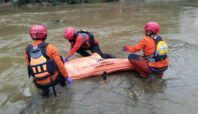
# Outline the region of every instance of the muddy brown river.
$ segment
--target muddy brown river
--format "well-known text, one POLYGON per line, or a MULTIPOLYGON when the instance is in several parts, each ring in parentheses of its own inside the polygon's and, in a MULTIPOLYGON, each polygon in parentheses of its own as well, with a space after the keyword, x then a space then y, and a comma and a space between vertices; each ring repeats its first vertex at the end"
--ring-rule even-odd
MULTIPOLYGON (((196 71, 198 70, 198 52, 198 1, 194 0, 146 0, 120 0, 120 2, 110 3, 104 3, 86 4, 66 6, 33 7, 13 8, 1 8, 0 11, 0 98, 0 114, 198 114, 198 75, 196 71), (54 97, 52 91, 50 97, 43 99, 40 95, 40 91, 32 84, 32 79, 28 78, 26 65, 24 58, 24 50, 26 46, 32 42, 29 36, 29 28, 32 24, 41 23, 45 24, 48 28, 48 37, 47 41, 57 46, 58 50, 61 55, 65 55, 69 48, 69 43, 63 37, 63 31, 65 27, 73 26, 79 29, 85 29, 93 33, 97 38, 103 51, 107 53, 111 53, 120 58, 127 58, 128 53, 122 52, 122 47, 125 43, 132 45, 138 42, 144 36, 143 25, 149 21, 157 21, 161 26, 161 30, 160 34, 166 38, 170 48, 169 56, 170 60, 169 69, 166 71, 162 80, 146 80, 135 77, 136 73, 132 71, 115 73, 107 75, 107 80, 103 80, 101 76, 93 77, 80 80, 74 81, 73 85, 64 88, 58 85, 56 87, 58 97, 54 97)), ((80 57, 77 53, 71 59, 80 57)))

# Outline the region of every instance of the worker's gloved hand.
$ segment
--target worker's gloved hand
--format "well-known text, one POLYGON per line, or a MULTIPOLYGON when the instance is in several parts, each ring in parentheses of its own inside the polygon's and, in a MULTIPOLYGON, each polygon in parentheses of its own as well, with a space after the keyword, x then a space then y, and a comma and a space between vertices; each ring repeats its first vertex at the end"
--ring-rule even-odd
POLYGON ((69 58, 67 57, 65 57, 64 60, 64 62, 68 62, 69 58))
POLYGON ((127 44, 125 45, 124 45, 122 50, 124 51, 128 51, 129 50, 129 46, 127 44))
POLYGON ((65 78, 66 83, 68 86, 72 84, 73 83, 73 79, 69 77, 65 78))

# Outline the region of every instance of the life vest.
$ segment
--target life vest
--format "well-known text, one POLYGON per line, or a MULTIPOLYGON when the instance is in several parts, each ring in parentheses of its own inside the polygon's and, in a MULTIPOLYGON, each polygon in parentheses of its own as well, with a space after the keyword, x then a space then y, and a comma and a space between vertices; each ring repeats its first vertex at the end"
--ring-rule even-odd
POLYGON ((151 55, 145 57, 147 61, 152 62, 157 62, 165 59, 169 56, 167 55, 168 53, 168 45, 163 39, 161 36, 154 36, 153 38, 155 42, 156 47, 154 53, 151 55))
POLYGON ((94 38, 94 35, 91 33, 87 31, 79 30, 81 31, 77 31, 77 33, 75 37, 74 36, 74 40, 72 40, 72 44, 74 45, 76 41, 76 38, 79 36, 77 35, 81 35, 84 41, 81 47, 86 49, 91 47, 92 46, 96 45, 97 43, 94 38), (87 37, 88 35, 88 39, 87 37))
POLYGON ((28 60, 29 62, 28 67, 28 71, 29 77, 32 76, 33 76, 36 83, 41 85, 45 85, 50 84, 55 80, 55 76, 59 75, 58 74, 58 72, 56 64, 47 56, 46 51, 46 46, 49 44, 44 42, 36 46, 32 46, 32 45, 27 46, 26 51, 26 52, 28 56, 28 60))

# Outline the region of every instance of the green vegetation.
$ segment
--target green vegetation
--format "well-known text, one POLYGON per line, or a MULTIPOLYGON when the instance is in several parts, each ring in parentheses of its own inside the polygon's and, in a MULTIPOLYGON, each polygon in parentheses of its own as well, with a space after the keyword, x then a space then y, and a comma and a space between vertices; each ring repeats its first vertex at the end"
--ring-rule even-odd
POLYGON ((100 2, 104 2, 119 1, 117 0, 0 0, 0 3, 3 7, 4 3, 5 5, 8 4, 16 6, 21 6, 27 4, 34 4, 49 5, 57 5, 66 4, 64 3, 69 4, 78 4, 87 3, 100 2))

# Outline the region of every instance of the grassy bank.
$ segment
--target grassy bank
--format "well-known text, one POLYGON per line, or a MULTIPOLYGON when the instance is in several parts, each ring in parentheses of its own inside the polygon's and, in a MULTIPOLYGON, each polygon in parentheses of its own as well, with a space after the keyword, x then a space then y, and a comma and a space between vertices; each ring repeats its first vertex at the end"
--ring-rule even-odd
POLYGON ((15 6, 19 7, 27 4, 39 4, 45 6, 51 5, 55 5, 70 4, 75 4, 90 3, 105 2, 109 2, 118 1, 120 0, 0 0, 0 7, 4 7, 15 6))

